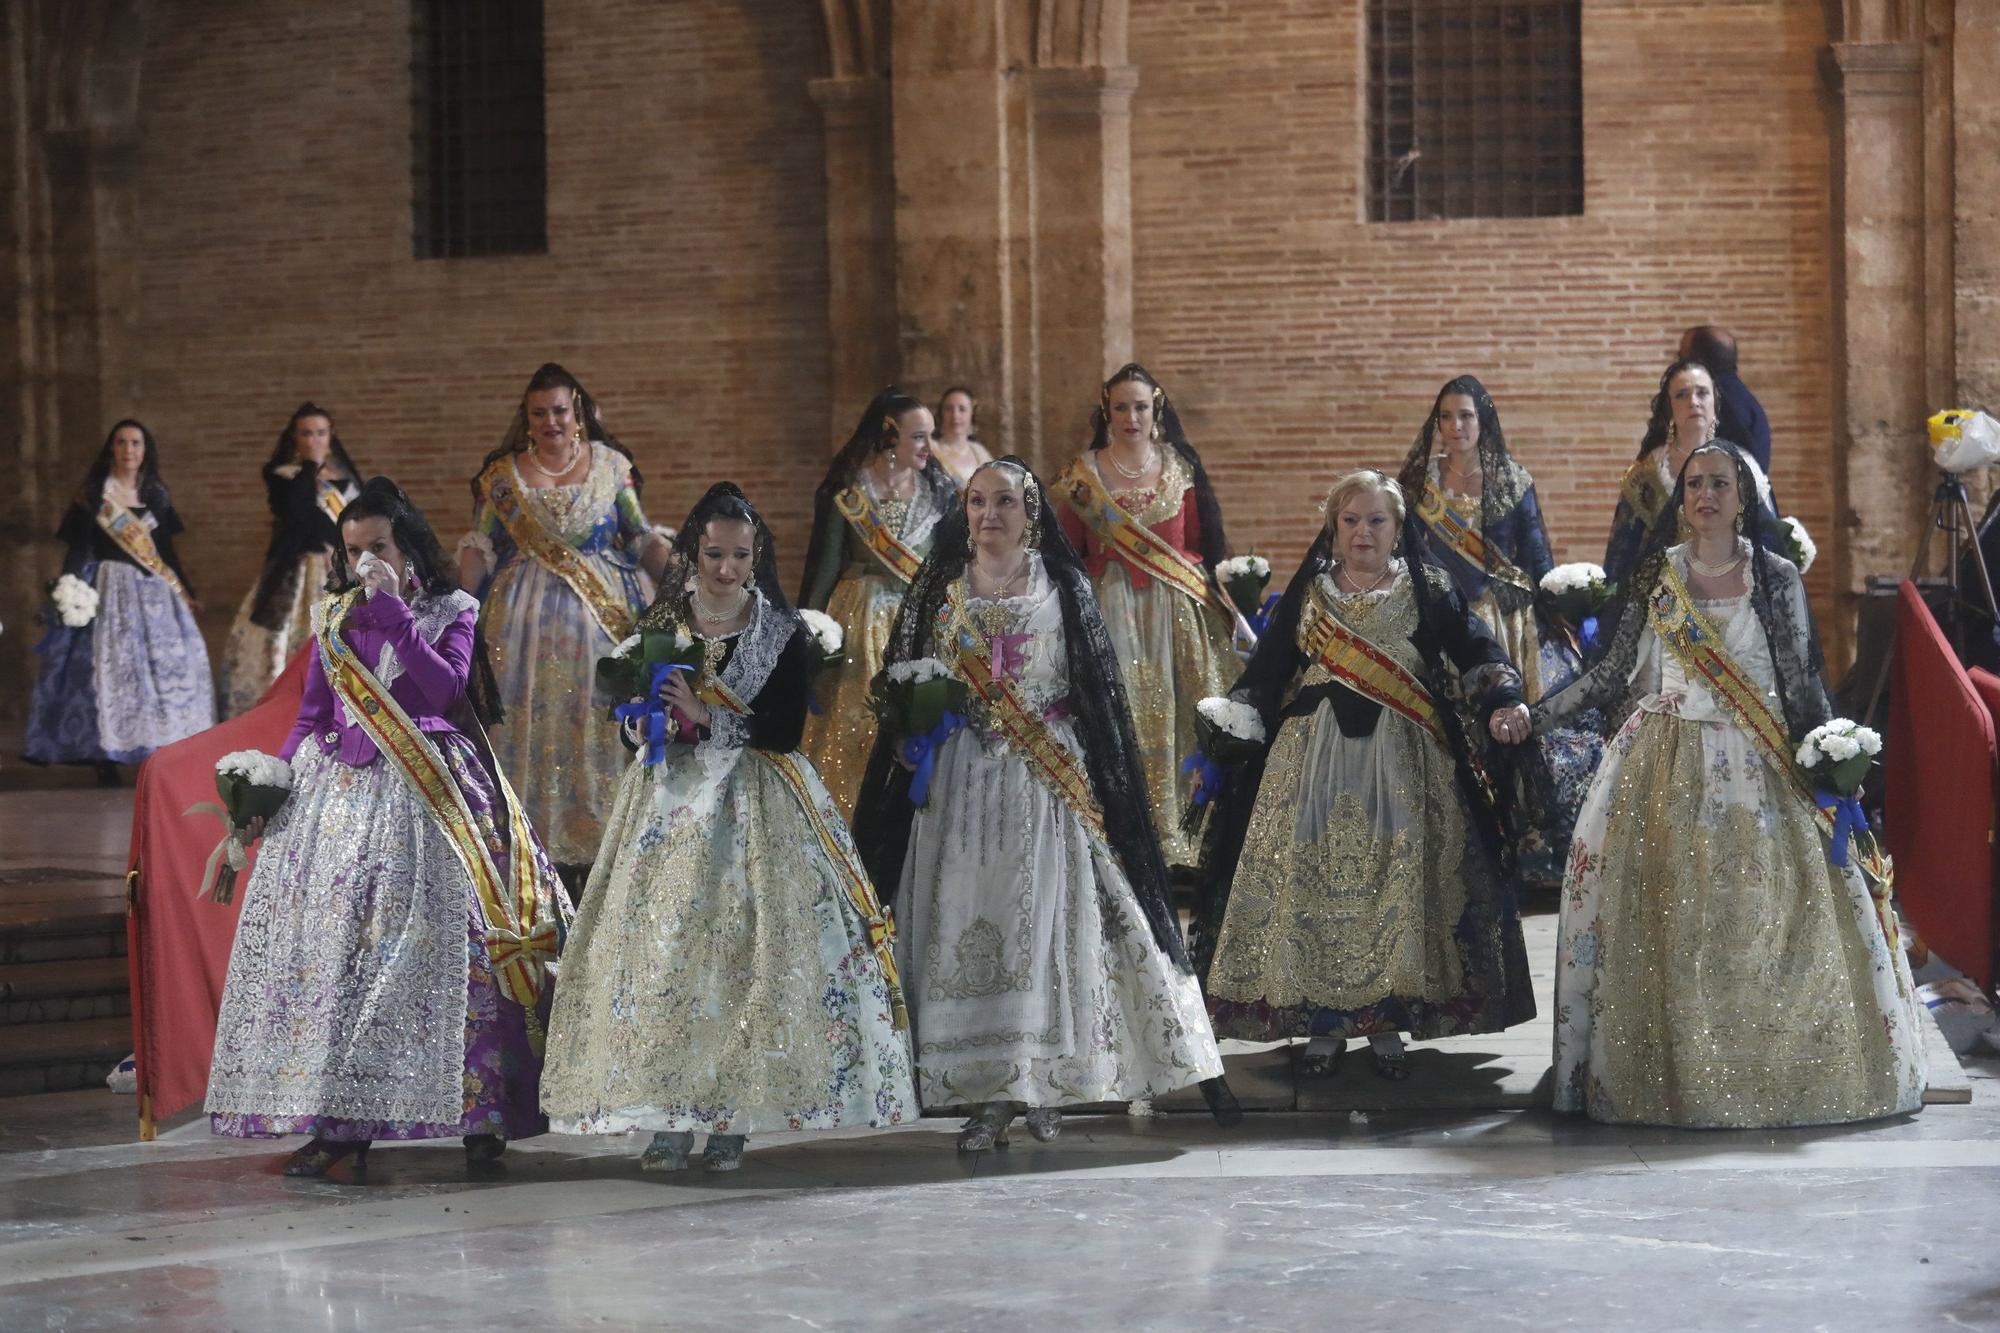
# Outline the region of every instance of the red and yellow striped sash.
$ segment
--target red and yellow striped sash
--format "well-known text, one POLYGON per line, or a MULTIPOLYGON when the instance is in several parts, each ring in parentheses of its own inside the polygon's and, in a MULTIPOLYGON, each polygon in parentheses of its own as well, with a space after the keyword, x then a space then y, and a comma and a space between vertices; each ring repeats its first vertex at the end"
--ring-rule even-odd
POLYGON ((185 604, 191 605, 191 598, 179 578, 161 556, 145 523, 127 507, 106 498, 101 503, 96 516, 96 523, 124 552, 149 573, 163 580, 185 604))
POLYGON ((579 597, 605 634, 618 643, 632 634, 637 617, 619 588, 614 587, 589 560, 562 538, 549 530, 526 502, 523 484, 510 456, 496 460, 480 478, 481 493, 517 547, 567 585, 579 597))
POLYGON ((1532 580, 1507 557, 1491 544, 1469 514, 1452 502, 1435 481, 1429 481, 1417 503, 1417 514, 1438 541, 1456 553, 1475 568, 1483 569, 1491 576, 1530 593, 1536 591, 1532 580))
POLYGON ((332 521, 337 524, 346 506, 347 502, 341 488, 322 478, 316 482, 316 503, 319 509, 332 521))
POLYGON ((440 752, 338 632, 363 590, 358 588, 327 600, 319 640, 323 669, 352 722, 361 727, 434 820, 471 879, 483 914, 490 963, 502 994, 533 1013, 546 980, 548 963, 556 957, 558 940, 557 910, 539 875, 531 833, 524 813, 503 772, 494 773, 510 826, 510 876, 501 876, 476 818, 440 752))
MULTIPOLYGON (((1306 598, 1297 639, 1304 652, 1341 684, 1422 726, 1440 745, 1445 743, 1436 702, 1427 687, 1389 654, 1349 626, 1316 595, 1306 598)), ((1422 572, 1413 570, 1409 577, 1422 577, 1422 572)))
POLYGON ((837 494, 834 501, 837 510, 852 528, 864 545, 887 570, 906 585, 912 580, 922 563, 922 557, 890 531, 872 500, 858 485, 850 485, 837 494))
POLYGON ((1054 490, 1102 542, 1130 565, 1233 621, 1234 610, 1212 584, 1204 567, 1171 545, 1156 538, 1149 529, 1118 504, 1087 457, 1073 461, 1058 478, 1054 490))

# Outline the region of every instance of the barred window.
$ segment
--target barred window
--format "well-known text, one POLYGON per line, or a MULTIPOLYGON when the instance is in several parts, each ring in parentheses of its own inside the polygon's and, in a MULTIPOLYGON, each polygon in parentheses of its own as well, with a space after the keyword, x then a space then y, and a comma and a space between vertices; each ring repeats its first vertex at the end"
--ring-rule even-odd
POLYGON ((1583 212, 1583 157, 1580 0, 1368 0, 1366 11, 1368 142, 1367 217, 1375 223, 1475 217, 1542 217, 1583 212))
POLYGON ((543 253, 547 250, 542 0, 411 0, 413 249, 417 259, 543 253))

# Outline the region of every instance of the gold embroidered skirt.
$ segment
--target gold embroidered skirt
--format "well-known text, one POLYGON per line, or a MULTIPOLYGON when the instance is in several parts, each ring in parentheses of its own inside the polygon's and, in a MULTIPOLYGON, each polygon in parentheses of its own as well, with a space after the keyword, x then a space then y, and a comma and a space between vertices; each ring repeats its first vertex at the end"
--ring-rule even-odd
POLYGON ((1124 566, 1113 560, 1095 588, 1128 699, 1157 833, 1168 866, 1193 866, 1199 862, 1200 842, 1181 831, 1181 815, 1187 794, 1179 771, 1183 759, 1199 751, 1194 709, 1203 697, 1225 694, 1240 673, 1241 663, 1230 646, 1232 628, 1216 611, 1195 605, 1186 595, 1154 580, 1145 589, 1134 589, 1124 566))
POLYGON ((1859 871, 1833 867, 1816 817, 1733 725, 1639 710, 1611 742, 1580 816, 1564 888, 1557 972, 1555 1107, 1607 1122, 1745 1128, 1848 1122, 1917 1109, 1923 1085, 1920 1027, 1905 959, 1887 946, 1859 871))
POLYGON ((1208 979, 1209 1008, 1218 1035, 1259 1041, 1302 1036, 1356 1037, 1407 1030, 1419 1038, 1498 1030, 1533 1015, 1519 921, 1503 915, 1498 881, 1471 828, 1450 755, 1416 724, 1385 709, 1366 738, 1342 735, 1331 704, 1323 701, 1310 716, 1285 720, 1271 748, 1229 897, 1208 979))
POLYGON ((820 774, 844 820, 850 819, 875 739, 877 721, 868 706, 870 684, 881 668, 895 616, 901 604, 905 586, 883 575, 842 576, 830 597, 825 612, 843 628, 846 662, 838 669, 822 670, 813 687, 820 712, 808 717, 800 750, 820 774))
POLYGON ((254 584, 244 598, 227 635, 223 657, 221 689, 222 717, 234 717, 250 709, 281 673, 293 654, 311 641, 310 614, 314 602, 324 594, 330 559, 325 553, 312 552, 295 565, 275 594, 272 608, 277 628, 268 628, 251 619, 257 590, 254 584))

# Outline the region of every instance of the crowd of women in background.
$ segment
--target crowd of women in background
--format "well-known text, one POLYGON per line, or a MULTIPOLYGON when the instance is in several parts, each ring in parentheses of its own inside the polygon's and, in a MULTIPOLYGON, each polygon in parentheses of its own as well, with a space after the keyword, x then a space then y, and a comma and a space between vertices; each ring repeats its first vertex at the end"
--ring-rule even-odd
MULTIPOLYGON (((1815 627, 1761 467, 1716 432, 1715 381, 1700 364, 1679 359, 1664 374, 1614 513, 1600 620, 1589 624, 1543 595, 1555 561, 1535 490, 1482 383, 1461 375, 1438 390, 1397 473, 1363 469, 1334 483, 1315 539, 1278 596, 1231 554, 1220 499, 1163 383, 1136 363, 1104 382, 1086 447, 1049 480, 978 442, 973 391, 955 386, 934 406, 892 387, 869 402, 820 483, 797 602, 776 581, 777 543, 750 496, 719 482, 675 530, 648 523, 638 470, 582 384, 558 364, 539 368, 472 482, 472 526, 449 559, 426 517, 385 477, 363 482, 323 407, 301 404, 263 469, 274 524, 267 558, 227 637, 224 704, 244 709, 300 650, 311 654, 304 705, 282 753, 292 793, 263 834, 226 985, 208 1105, 218 1133, 311 1135, 286 1169, 313 1176, 376 1139, 460 1135, 474 1164, 537 1131, 648 1133, 646 1168, 684 1168, 701 1133, 710 1170, 735 1167, 752 1132, 887 1124, 958 1107, 964 1151, 1003 1146, 1017 1116, 1038 1140, 1058 1133, 1064 1108, 1144 1101, 1195 1085, 1224 1124, 1236 1120, 1217 1039, 1293 1040, 1301 1077, 1327 1076, 1360 1039, 1381 1077, 1410 1076, 1405 1040, 1498 1031, 1535 1014, 1518 905, 1524 885, 1560 889, 1555 1104, 1599 1119, 1700 1127, 1856 1121, 1916 1109, 1923 1084, 1916 1011, 1879 860, 1849 854, 1793 752, 1831 713, 1815 627)), ((27 741, 36 762, 127 763, 213 722, 215 700, 154 439, 133 421, 115 426, 70 509, 27 741)))

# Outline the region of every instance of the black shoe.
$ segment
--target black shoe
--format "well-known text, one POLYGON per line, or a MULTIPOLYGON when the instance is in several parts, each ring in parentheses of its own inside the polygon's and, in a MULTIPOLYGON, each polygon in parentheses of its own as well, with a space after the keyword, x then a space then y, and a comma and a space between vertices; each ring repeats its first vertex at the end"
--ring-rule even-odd
POLYGON ((370 1141, 334 1141, 315 1138, 288 1158, 281 1171, 285 1176, 299 1178, 322 1178, 333 1164, 350 1156, 354 1158, 354 1176, 358 1179, 365 1176, 370 1141))
POLYGON ((1241 1123, 1245 1115, 1240 1103, 1229 1087, 1224 1076, 1201 1081, 1199 1088, 1217 1124, 1225 1128, 1231 1128, 1241 1123))
POLYGON ((505 1151, 506 1141, 495 1134, 483 1133, 464 1136, 462 1141, 465 1149, 467 1166, 473 1167, 497 1163, 505 1151))

